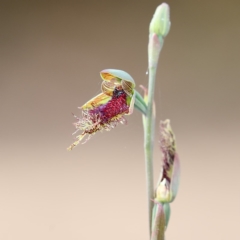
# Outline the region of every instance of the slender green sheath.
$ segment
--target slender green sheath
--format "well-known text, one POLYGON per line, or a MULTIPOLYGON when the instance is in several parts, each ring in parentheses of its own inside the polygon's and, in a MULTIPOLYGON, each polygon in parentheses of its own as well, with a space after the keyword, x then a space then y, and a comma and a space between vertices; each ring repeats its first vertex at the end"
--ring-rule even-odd
POLYGON ((164 231, 165 233, 165 221, 166 223, 164 212, 164 205, 160 203, 156 203, 154 204, 153 213, 153 224, 152 229, 151 240, 164 240, 165 238, 164 231))

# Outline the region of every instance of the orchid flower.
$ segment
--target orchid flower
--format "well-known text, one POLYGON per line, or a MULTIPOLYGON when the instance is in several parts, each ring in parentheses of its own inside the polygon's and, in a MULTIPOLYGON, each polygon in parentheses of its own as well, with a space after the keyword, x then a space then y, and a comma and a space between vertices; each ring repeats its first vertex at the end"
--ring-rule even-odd
POLYGON ((84 104, 80 109, 82 109, 82 117, 80 118, 74 115, 78 121, 73 125, 76 127, 76 131, 72 134, 74 134, 80 130, 82 130, 82 133, 76 137, 77 140, 69 146, 68 150, 72 150, 76 146, 83 140, 86 135, 87 137, 83 143, 89 140, 91 136, 100 131, 104 130, 109 131, 114 128, 120 123, 122 124, 127 123, 123 115, 128 115, 132 114, 134 106, 135 100, 136 91, 134 90, 135 86, 135 83, 132 77, 126 72, 121 70, 111 69, 107 69, 100 72, 100 75, 103 80, 101 87, 102 93, 96 96, 84 104))

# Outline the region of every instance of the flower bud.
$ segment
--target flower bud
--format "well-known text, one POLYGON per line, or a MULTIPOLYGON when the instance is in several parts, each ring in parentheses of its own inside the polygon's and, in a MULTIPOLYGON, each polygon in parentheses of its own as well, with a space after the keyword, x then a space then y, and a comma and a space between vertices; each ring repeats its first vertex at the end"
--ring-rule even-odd
POLYGON ((164 3, 162 3, 162 4, 158 6, 155 12, 150 24, 149 31, 151 33, 156 33, 158 36, 163 38, 166 37, 170 29, 171 24, 170 19, 170 9, 168 4, 164 3))
POLYGON ((161 138, 160 145, 163 156, 163 163, 161 175, 158 184, 156 192, 156 196, 155 200, 162 203, 168 203, 172 202, 175 198, 177 194, 179 184, 180 174, 180 164, 179 160, 178 155, 176 152, 175 137, 172 131, 170 124, 170 120, 166 120, 160 123, 160 128, 161 138))

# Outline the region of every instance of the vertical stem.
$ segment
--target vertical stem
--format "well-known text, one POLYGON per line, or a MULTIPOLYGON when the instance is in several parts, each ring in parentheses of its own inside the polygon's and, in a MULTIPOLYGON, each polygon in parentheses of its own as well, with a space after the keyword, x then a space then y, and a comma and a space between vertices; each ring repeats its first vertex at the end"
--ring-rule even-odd
POLYGON ((151 236, 151 228, 152 214, 153 202, 152 202, 154 190, 153 192, 153 169, 152 152, 151 139, 149 138, 150 134, 147 130, 147 127, 144 132, 145 132, 144 142, 145 154, 145 166, 146 174, 147 192, 148 210, 149 228, 149 233, 151 236))
POLYGON ((148 52, 149 76, 148 89, 147 104, 148 108, 146 117, 143 117, 144 133, 144 140, 145 158, 146 176, 147 186, 148 206, 149 228, 149 233, 151 237, 152 223, 152 217, 153 201, 154 195, 153 172, 153 151, 154 143, 155 123, 154 100, 155 81, 158 62, 160 52, 162 47, 163 41, 159 41, 158 35, 150 33, 149 38, 148 52))
POLYGON ((147 186, 147 190, 148 206, 149 228, 149 233, 151 236, 151 226, 152 216, 153 202, 154 194, 153 173, 153 157, 154 135, 154 129, 155 131, 153 112, 154 90, 155 84, 156 68, 149 68, 149 75, 148 96, 148 108, 147 115, 144 119, 144 138, 145 160, 146 176, 147 186))

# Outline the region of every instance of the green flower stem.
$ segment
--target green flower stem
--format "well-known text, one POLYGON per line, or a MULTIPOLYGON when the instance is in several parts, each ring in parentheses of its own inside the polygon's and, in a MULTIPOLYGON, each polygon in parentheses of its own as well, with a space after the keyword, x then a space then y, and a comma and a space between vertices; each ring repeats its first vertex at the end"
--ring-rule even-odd
POLYGON ((152 218, 152 214, 154 194, 153 171, 153 152, 154 140, 155 124, 154 103, 155 81, 159 56, 163 43, 163 39, 158 37, 158 35, 154 33, 149 34, 148 57, 149 70, 148 68, 149 76, 147 101, 148 109, 146 118, 143 122, 144 128, 144 137, 145 159, 146 176, 147 186, 148 205, 149 225, 149 233, 151 237, 152 221, 151 223, 152 218))
POLYGON ((145 160, 146 177, 147 185, 147 190, 148 206, 149 228, 149 233, 151 236, 151 227, 152 213, 154 194, 153 173, 153 158, 154 132, 155 127, 154 124, 153 111, 154 87, 155 85, 156 67, 154 68, 149 69, 149 75, 148 96, 148 107, 147 116, 143 118, 144 134, 144 138, 145 160))

